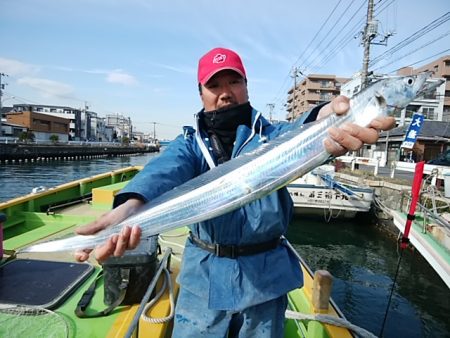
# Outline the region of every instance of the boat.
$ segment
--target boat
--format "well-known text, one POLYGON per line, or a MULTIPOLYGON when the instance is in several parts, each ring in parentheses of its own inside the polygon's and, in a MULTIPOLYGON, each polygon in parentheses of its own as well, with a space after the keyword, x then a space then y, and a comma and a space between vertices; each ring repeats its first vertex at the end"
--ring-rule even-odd
MULTIPOLYGON (((76 227, 94 220, 111 208, 114 197, 142 167, 130 167, 78 180, 23 196, 0 204, 0 214, 7 216, 3 226, 3 257, 0 264, 0 337, 11 337, 171 337, 174 306, 178 292, 178 286, 175 281, 179 270, 185 241, 188 234, 187 228, 176 229, 159 235, 158 240, 161 250, 157 254, 157 262, 153 277, 147 284, 144 295, 134 305, 119 305, 109 313, 97 316, 105 307, 106 287, 106 264, 102 267, 92 258, 86 263, 75 262, 72 252, 50 253, 16 253, 20 249, 36 243, 72 235, 76 227), (81 299, 88 296, 92 298, 82 306, 83 311, 79 311, 81 299)), ((303 270, 305 284, 288 294, 290 314, 286 320, 285 337, 307 337, 342 338, 355 336, 347 327, 352 327, 330 297, 331 277, 326 271, 312 272, 296 252, 303 270)))
MULTIPOLYGON (((448 221, 444 220, 440 217, 427 214, 427 212, 420 211, 415 213, 415 218, 412 224, 409 236, 410 243, 415 247, 446 284, 450 289, 450 225, 448 221)), ((407 219, 407 212, 399 210, 390 209, 390 213, 394 224, 401 233, 404 233, 407 219)))
POLYGON ((353 218, 359 213, 364 213, 370 211, 374 194, 374 189, 369 187, 362 187, 337 181, 334 177, 334 166, 330 165, 324 165, 317 168, 300 178, 290 183, 287 187, 294 204, 294 212, 298 214, 307 215, 324 215, 328 221, 332 218, 353 218))

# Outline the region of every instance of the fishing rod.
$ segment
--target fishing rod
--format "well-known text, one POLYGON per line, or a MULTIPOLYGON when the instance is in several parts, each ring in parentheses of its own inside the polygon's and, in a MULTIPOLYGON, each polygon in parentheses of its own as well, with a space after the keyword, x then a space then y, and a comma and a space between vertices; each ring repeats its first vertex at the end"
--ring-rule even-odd
POLYGON ((388 301, 388 302, 379 337, 383 336, 384 329, 389 311, 390 305, 395 287, 399 271, 404 250, 408 247, 409 241, 409 234, 411 227, 412 223, 415 218, 415 212, 416 208, 419 198, 423 175, 424 166, 425 162, 421 161, 416 164, 414 178, 411 193, 412 197, 408 214, 407 213, 407 218, 400 244, 400 256, 399 256, 396 270, 388 301))

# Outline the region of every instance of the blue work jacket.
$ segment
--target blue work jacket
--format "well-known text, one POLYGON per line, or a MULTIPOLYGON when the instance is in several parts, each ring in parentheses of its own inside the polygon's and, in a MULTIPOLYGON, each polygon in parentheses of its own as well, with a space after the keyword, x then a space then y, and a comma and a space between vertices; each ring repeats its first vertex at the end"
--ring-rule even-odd
MULTIPOLYGON (((296 257, 282 244, 275 249, 249 256, 240 256, 235 259, 216 256, 196 246, 188 239, 186 243, 181 271, 178 280, 179 284, 184 288, 208 301, 209 309, 239 311, 248 307, 274 299, 302 285, 303 281, 300 265, 296 257)), ((146 165, 115 198, 115 207, 131 197, 137 197, 147 202, 167 191, 209 170, 212 163, 208 164, 207 157, 215 162, 214 155, 207 134, 197 126, 197 130, 188 130, 170 143, 166 150, 146 165)), ((227 214, 190 226, 192 233, 199 238, 210 243, 244 245, 265 242, 285 234, 292 215, 293 204, 286 187, 227 214)), ((252 128, 242 125, 238 127, 232 157, 253 150, 261 144, 277 136, 291 125, 287 123, 271 125, 259 112, 252 110, 252 128)), ((313 111, 294 123, 301 124, 315 118, 317 112, 313 111)))

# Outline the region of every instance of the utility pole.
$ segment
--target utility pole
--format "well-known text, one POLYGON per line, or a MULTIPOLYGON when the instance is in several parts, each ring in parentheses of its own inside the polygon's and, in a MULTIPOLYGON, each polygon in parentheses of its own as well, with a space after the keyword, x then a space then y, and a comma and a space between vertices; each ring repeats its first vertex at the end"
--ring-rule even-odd
POLYGON ((152 122, 153 124, 153 137, 156 144, 156 122, 152 122))
POLYGON ((295 78, 294 79, 293 99, 293 101, 292 114, 290 122, 292 122, 293 121, 295 117, 296 103, 297 79, 298 75, 300 72, 297 67, 293 67, 291 74, 291 77, 295 78))
POLYGON ((0 113, 2 109, 2 102, 3 90, 6 88, 4 87, 8 84, 2 84, 2 77, 7 77, 8 75, 4 73, 0 73, 0 113))
POLYGON ((376 24, 373 20, 373 7, 374 5, 373 0, 369 0, 368 3, 367 15, 367 19, 363 34, 364 55, 363 62, 361 77, 361 89, 365 88, 368 84, 368 69, 370 57, 370 44, 373 39, 377 34, 376 29, 376 24))
POLYGON ((267 105, 269 108, 269 122, 272 122, 272 113, 275 106, 275 104, 271 103, 267 104, 267 105))
POLYGON ((0 74, 0 136, 3 136, 3 132, 2 119, 3 116, 2 111, 2 101, 3 91, 5 87, 5 84, 2 84, 2 77, 8 76, 7 74, 1 73, 0 74))
MULTIPOLYGON (((84 105, 83 110, 84 110, 85 126, 85 141, 88 141, 88 110, 89 108, 86 101, 84 101, 84 105)), ((90 124, 90 121, 89 122, 90 124)))

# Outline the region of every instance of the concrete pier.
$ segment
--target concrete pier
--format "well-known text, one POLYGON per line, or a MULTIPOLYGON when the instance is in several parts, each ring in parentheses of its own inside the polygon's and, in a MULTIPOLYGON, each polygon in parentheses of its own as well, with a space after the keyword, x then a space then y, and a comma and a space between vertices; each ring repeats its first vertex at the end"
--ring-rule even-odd
POLYGON ((155 152, 159 152, 159 147, 155 146, 140 146, 130 145, 126 146, 122 145, 97 145, 93 144, 77 145, 68 145, 64 144, 48 145, 26 144, 0 144, 0 163, 8 164, 9 163, 24 163, 38 161, 67 160, 94 158, 122 156, 133 154, 155 152))

